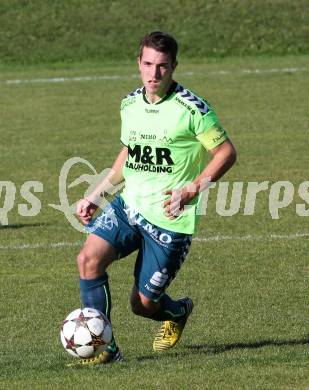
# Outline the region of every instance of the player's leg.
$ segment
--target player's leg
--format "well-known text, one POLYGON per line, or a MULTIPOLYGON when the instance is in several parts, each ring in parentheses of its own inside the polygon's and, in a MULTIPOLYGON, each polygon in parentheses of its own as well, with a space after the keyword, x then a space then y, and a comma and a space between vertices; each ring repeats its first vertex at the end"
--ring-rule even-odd
MULTIPOLYGON (((110 319, 111 308, 112 306, 107 271, 107 267, 115 260, 124 257, 138 248, 139 242, 134 227, 127 225, 127 218, 123 208, 123 201, 117 196, 111 204, 107 207, 93 220, 86 226, 86 230, 90 233, 77 259, 80 276, 80 281, 81 299, 84 306, 92 307, 101 311, 110 319)), ((109 357, 103 353, 102 357, 107 359, 118 360, 118 348, 113 335, 112 343, 108 346, 109 357)), ((89 364, 105 363, 105 361, 89 360, 89 364)))
POLYGON ((109 242, 95 234, 89 234, 77 258, 78 269, 81 279, 95 279, 101 275, 105 274, 107 268, 117 257, 117 253, 115 249, 109 242))
POLYGON ((80 276, 80 290, 81 300, 85 308, 86 307, 92 307, 102 312, 110 319, 111 303, 108 279, 107 268, 117 257, 116 251, 109 242, 94 234, 89 234, 85 243, 77 258, 77 262, 80 276))
POLYGON ((169 320, 176 321, 185 317, 186 313, 186 308, 182 301, 178 300, 173 300, 168 294, 164 293, 158 302, 153 300, 154 299, 149 298, 139 291, 135 285, 132 290, 131 299, 131 308, 133 313, 140 316, 152 319, 158 321, 164 321, 169 320))
POLYGON ((148 231, 158 231, 156 237, 163 237, 165 242, 161 242, 146 231, 143 232, 143 240, 141 248, 139 252, 135 267, 135 286, 132 293, 131 302, 132 309, 135 314, 150 318, 157 321, 164 321, 156 337, 154 343, 154 351, 161 351, 173 347, 179 340, 187 320, 193 309, 193 301, 189 298, 182 298, 174 301, 165 291, 173 279, 183 263, 188 252, 191 242, 191 235, 188 235, 172 232, 153 226, 148 231))
POLYGON ((134 287, 132 292, 131 301, 132 310, 135 314, 158 321, 163 321, 163 323, 156 335, 153 345, 154 351, 159 352, 169 349, 175 346, 180 339, 188 318, 193 310, 193 303, 191 298, 187 297, 176 300, 173 299, 165 293, 158 302, 153 301, 152 299, 148 298, 138 291, 136 287, 134 287))
MULTIPOLYGON (((80 276, 80 295, 83 306, 97 309, 103 313, 111 320, 111 298, 108 279, 107 268, 117 257, 117 253, 115 249, 109 242, 94 234, 90 234, 85 243, 77 258, 77 262, 80 276)), ((81 362, 85 365, 89 365, 121 360, 121 355, 113 334, 111 343, 107 346, 107 351, 100 354, 97 358, 85 360, 81 362)))
POLYGON ((131 295, 131 300, 130 300, 132 312, 137 315, 140 316, 148 318, 152 318, 155 314, 160 308, 160 303, 150 299, 139 292, 139 291, 136 286, 133 286, 133 287, 131 295))
POLYGON ((153 348, 155 352, 161 352, 171 348, 175 346, 180 339, 188 318, 192 312, 194 306, 191 298, 187 297, 181 298, 174 302, 166 293, 162 296, 164 302, 162 302, 163 314, 166 314, 166 301, 169 301, 169 306, 172 300, 174 306, 176 303, 181 306, 181 313, 179 310, 179 316, 173 318, 165 316, 165 320, 162 315, 152 318, 158 321, 161 316, 163 322, 155 337, 153 344, 153 348))

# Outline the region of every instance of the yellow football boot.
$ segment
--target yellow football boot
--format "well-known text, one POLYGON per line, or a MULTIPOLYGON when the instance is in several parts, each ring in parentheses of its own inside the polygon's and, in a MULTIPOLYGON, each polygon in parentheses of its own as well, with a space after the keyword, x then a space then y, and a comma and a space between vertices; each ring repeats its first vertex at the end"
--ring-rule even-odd
POLYGON ((123 356, 118 347, 115 352, 112 352, 108 350, 104 351, 97 356, 92 358, 84 359, 80 359, 66 365, 69 367, 85 367, 90 366, 88 367, 104 364, 123 361, 123 356))
POLYGON ((193 309, 193 301, 189 298, 183 298, 178 300, 183 302, 186 308, 186 317, 177 322, 169 320, 164 321, 155 338, 153 345, 153 350, 156 352, 161 352, 174 347, 181 337, 184 328, 186 324, 187 320, 193 309))

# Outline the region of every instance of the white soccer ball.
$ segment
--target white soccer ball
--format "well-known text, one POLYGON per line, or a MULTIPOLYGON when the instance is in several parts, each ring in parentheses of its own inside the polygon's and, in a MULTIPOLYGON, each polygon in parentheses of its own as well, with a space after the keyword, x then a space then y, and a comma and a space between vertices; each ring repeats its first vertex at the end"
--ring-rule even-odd
POLYGON ((92 308, 84 308, 82 309, 77 309, 71 312, 65 319, 62 324, 60 333, 61 341, 66 351, 72 356, 82 358, 90 358, 96 356, 105 350, 107 346, 111 341, 112 337, 112 330, 111 323, 104 314, 97 310, 92 308))

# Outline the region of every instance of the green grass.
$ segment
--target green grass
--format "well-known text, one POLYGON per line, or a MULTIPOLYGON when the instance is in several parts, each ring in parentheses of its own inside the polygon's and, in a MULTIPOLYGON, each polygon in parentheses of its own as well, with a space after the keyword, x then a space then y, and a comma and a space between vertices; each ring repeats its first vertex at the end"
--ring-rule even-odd
POLYGON ((138 49, 137 44, 147 31, 163 30, 175 35, 179 42, 182 58, 200 58, 237 55, 280 55, 308 53, 308 0, 295 0, 291 2, 284 0, 260 0, 256 2, 244 0, 196 0, 192 2, 177 0, 172 2, 144 0, 118 0, 114 1, 102 0, 72 0, 64 2, 60 0, 2 0, 0 4, 0 64, 28 64, 90 60, 111 61, 130 60, 137 55, 138 49))
MULTIPOLYGON (((0 268, 1 284, 0 343, 2 350, 0 357, 2 388, 68 388, 175 389, 308 389, 308 295, 306 291, 309 269, 308 236, 291 239, 271 239, 270 234, 308 233, 308 217, 299 217, 295 211, 296 203, 303 203, 297 192, 298 185, 308 179, 307 101, 308 69, 294 73, 289 72, 244 74, 241 69, 306 68, 308 56, 281 58, 229 58, 208 62, 186 62, 180 65, 176 79, 210 100, 237 147, 239 156, 238 162, 223 180, 230 181, 267 181, 289 180, 296 188, 292 204, 279 211, 280 219, 271 220, 268 201, 269 191, 259 194, 254 216, 243 216, 244 199, 243 195, 240 211, 232 217, 219 217, 215 211, 216 190, 210 195, 207 215, 202 218, 197 237, 227 236, 238 237, 253 235, 253 240, 194 241, 189 257, 169 290, 173 296, 191 295, 196 305, 181 341, 175 349, 163 355, 152 354, 151 346, 158 324, 135 316, 129 310, 129 295, 133 280, 134 255, 110 266, 110 278, 114 306, 112 314, 114 331, 126 358, 124 364, 85 370, 69 369, 64 365, 72 359, 62 348, 59 338, 60 323, 69 311, 79 306, 78 274, 74 260, 79 247, 48 248, 48 243, 82 241, 85 237, 70 227, 63 214, 49 207, 49 203, 58 203, 58 176, 63 163, 72 156, 85 157, 99 171, 110 166, 119 149, 119 100, 139 82, 130 76, 137 73, 135 64, 108 66, 86 63, 58 68, 30 67, 3 70, 0 75, 0 137, 0 179, 13 181, 18 189, 14 207, 8 214, 9 225, 0 227, 0 268), (36 194, 42 203, 42 211, 36 217, 20 217, 17 207, 19 203, 27 203, 19 194, 20 187, 25 180, 40 180, 44 186, 44 192, 36 194), (55 83, 6 84, 5 80, 119 74, 121 79, 55 83), (11 249, 22 244, 47 244, 44 248, 11 249), (228 74, 217 74, 221 70, 227 70, 228 74)), ((87 186, 81 185, 68 190, 71 202, 81 197, 87 186)), ((74 169, 70 182, 83 173, 90 173, 84 166, 74 169)), ((1 206, 5 196, 1 193, 1 206)))

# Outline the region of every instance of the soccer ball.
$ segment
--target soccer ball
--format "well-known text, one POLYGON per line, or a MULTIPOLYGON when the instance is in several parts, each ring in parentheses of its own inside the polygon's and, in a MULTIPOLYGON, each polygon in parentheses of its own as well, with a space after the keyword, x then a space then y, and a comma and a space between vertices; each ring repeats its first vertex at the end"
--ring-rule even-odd
POLYGON ((62 324, 60 333, 61 341, 66 351, 72 356, 82 358, 90 358, 96 356, 105 350, 107 346, 111 341, 112 337, 112 330, 111 323, 104 314, 97 310, 92 308, 84 308, 82 309, 77 309, 71 312, 65 319, 62 324))

